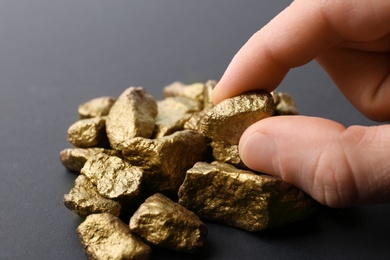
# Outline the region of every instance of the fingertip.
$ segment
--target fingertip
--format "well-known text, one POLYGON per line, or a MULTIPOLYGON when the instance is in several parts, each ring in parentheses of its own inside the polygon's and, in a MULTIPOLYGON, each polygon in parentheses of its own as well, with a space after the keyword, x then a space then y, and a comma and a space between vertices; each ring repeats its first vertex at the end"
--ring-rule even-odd
POLYGON ((279 171, 275 171, 274 165, 277 164, 277 147, 275 142, 272 137, 268 135, 258 131, 245 135, 243 135, 240 141, 239 150, 240 156, 246 166, 256 171, 275 175, 279 171))

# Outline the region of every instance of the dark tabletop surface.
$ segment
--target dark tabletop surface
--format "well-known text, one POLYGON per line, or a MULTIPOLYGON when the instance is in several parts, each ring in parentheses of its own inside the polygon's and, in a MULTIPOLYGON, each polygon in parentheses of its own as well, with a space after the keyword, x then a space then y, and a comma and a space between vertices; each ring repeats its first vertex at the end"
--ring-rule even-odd
MULTIPOLYGON (((290 1, 201 1, 161 0, 157 1, 55 0, 0 0, 0 7, 0 187, 0 259, 86 259, 75 230, 82 220, 63 205, 63 195, 71 189, 76 175, 66 171, 57 158, 60 150, 72 146, 66 141, 67 129, 77 118, 77 105, 93 98, 106 95, 117 96, 130 85, 140 85, 157 98, 162 98, 162 87, 177 80, 189 83, 211 79, 219 79, 232 57, 252 34, 288 5, 290 1)), ((152 259, 382 259, 389 257, 390 205, 375 205, 338 210, 324 209, 317 216, 278 229, 255 233, 207 222, 209 233, 206 245, 199 255, 194 256, 163 250, 155 250, 152 259)), ((303 67, 292 70, 280 86, 280 90, 288 92, 295 98, 301 114, 329 118, 347 126, 355 124, 376 125, 356 112, 317 64, 311 63, 303 67)))

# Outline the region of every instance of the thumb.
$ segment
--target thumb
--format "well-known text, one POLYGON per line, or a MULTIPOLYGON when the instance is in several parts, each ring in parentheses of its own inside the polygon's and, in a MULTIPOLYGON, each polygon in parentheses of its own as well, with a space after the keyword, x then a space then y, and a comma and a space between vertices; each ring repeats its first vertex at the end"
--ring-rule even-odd
POLYGON ((245 164, 251 169, 279 177, 285 181, 303 190, 319 202, 325 205, 333 207, 343 207, 361 204, 390 202, 390 125, 375 126, 371 127, 355 126, 347 128, 336 122, 320 118, 297 116, 279 116, 264 119, 249 127, 241 137, 239 148, 241 157, 245 164))

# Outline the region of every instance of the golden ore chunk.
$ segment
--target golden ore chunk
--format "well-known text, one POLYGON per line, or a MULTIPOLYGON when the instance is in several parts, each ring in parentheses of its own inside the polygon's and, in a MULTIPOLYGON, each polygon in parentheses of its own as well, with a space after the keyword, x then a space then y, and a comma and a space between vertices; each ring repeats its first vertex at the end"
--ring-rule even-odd
POLYGON ((288 94, 284 92, 272 92, 273 98, 274 96, 275 110, 275 114, 273 115, 298 115, 299 113, 295 102, 292 97, 288 94))
POLYGON ((194 252, 203 245, 207 236, 207 226, 201 221, 197 215, 175 202, 160 193, 156 193, 148 198, 138 209, 131 218, 129 225, 132 232, 144 239, 147 243, 179 251, 190 252, 194 252))
POLYGON ((90 182, 88 178, 80 174, 75 181, 75 185, 68 194, 64 194, 64 203, 66 207, 74 212, 79 215, 84 217, 96 213, 109 213, 115 216, 119 216, 121 208, 121 204, 118 202, 111 199, 107 199, 99 194, 96 187, 90 182))
POLYGON ((203 162, 198 162, 192 168, 187 171, 186 177, 178 193, 180 204, 197 214, 199 217, 219 222, 250 231, 258 231, 283 225, 287 223, 293 222, 307 216, 315 209, 316 203, 308 195, 289 184, 269 175, 257 174, 250 171, 238 169, 231 165, 219 162, 214 162, 210 164, 203 162))
POLYGON ((87 160, 91 157, 97 154, 102 153, 108 154, 109 155, 118 156, 122 155, 118 151, 107 149, 97 147, 93 147, 91 148, 69 148, 65 149, 60 152, 60 160, 63 165, 70 171, 77 173, 80 173, 81 170, 87 160))
POLYGON ((107 116, 112 106, 115 102, 117 98, 110 97, 104 96, 106 97, 101 97, 95 98, 84 103, 79 105, 78 110, 78 112, 81 120, 82 119, 97 117, 107 116))
POLYGON ((158 108, 158 112, 155 123, 156 124, 153 137, 158 138, 169 135, 177 131, 183 130, 183 127, 185 123, 191 115, 193 113, 201 110, 199 103, 195 100, 184 97, 178 96, 176 97, 169 97, 157 102, 158 108))
POLYGON ((109 141, 113 149, 120 150, 123 148, 123 143, 132 138, 137 137, 151 138, 155 125, 155 118, 157 114, 157 104, 153 97, 141 87, 130 87, 123 92, 112 107, 107 117, 106 124, 106 130, 109 141))
POLYGON ((104 117, 95 117, 97 118, 82 119, 77 121, 68 128, 68 141, 75 146, 80 148, 103 147, 109 147, 109 146, 106 134, 106 128, 105 124, 106 120, 104 117))
POLYGON ((226 142, 233 145, 238 144, 242 133, 252 124, 260 120, 273 115, 274 111, 274 104, 272 95, 265 91, 260 91, 260 92, 245 94, 224 100, 209 110, 201 120, 200 131, 211 140, 216 141, 226 142))
POLYGON ((139 238, 130 232, 129 227, 118 218, 108 213, 102 213, 98 214, 93 214, 88 216, 83 223, 81 223, 77 229, 77 232, 83 247, 89 259, 104 260, 108 259, 113 260, 122 260, 126 259, 130 260, 144 260, 149 259, 151 252, 151 248, 139 238))
POLYGON ((197 162, 203 160, 207 147, 206 139, 203 135, 197 132, 189 130, 183 130, 161 138, 155 139, 140 138, 140 137, 131 139, 127 142, 122 152, 124 158, 132 165, 142 167, 144 171, 143 185, 150 191, 159 192, 166 194, 175 194, 184 179, 187 170, 193 166, 197 162))
POLYGON ((142 168, 131 165, 130 163, 118 157, 104 154, 97 154, 87 160, 84 166, 81 170, 81 174, 85 175, 97 188, 97 191, 103 196, 111 199, 124 197, 129 198, 134 198, 139 194, 143 173, 142 168))

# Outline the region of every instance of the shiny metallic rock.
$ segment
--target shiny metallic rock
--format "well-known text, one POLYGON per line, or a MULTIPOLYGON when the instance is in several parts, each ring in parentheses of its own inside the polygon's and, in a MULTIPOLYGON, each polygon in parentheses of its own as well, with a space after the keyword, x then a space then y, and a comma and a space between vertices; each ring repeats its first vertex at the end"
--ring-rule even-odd
POLYGON ((150 138, 153 132, 155 124, 155 118, 157 114, 157 104, 153 97, 141 87, 130 87, 123 92, 112 107, 107 117, 106 128, 108 138, 113 149, 120 150, 123 148, 123 143, 129 139, 136 137, 141 137, 150 138))
POLYGON ((202 111, 191 114, 189 118, 186 121, 183 126, 183 129, 186 130, 191 130, 198 131, 199 133, 199 129, 200 123, 205 114, 204 110, 202 110, 202 111))
POLYGON ((207 236, 207 227, 199 218, 196 214, 188 210, 179 204, 174 202, 170 199, 159 193, 157 193, 145 200, 131 218, 129 224, 130 230, 142 238, 150 244, 160 246, 179 251, 194 252, 203 245, 207 236))
POLYGON ((228 163, 242 169, 247 169, 248 167, 244 164, 239 155, 238 145, 232 145, 228 143, 224 142, 211 142, 210 146, 211 145, 215 161, 218 161, 228 163))
POLYGON ((203 83, 195 83, 188 85, 185 84, 181 82, 173 82, 173 83, 163 88, 163 94, 165 98, 170 97, 175 97, 179 96, 188 98, 194 100, 198 101, 202 107, 203 108, 204 97, 205 89, 205 84, 203 83))
POLYGON ((243 132, 252 124, 264 118, 272 116, 274 112, 274 104, 272 95, 265 91, 260 91, 260 92, 245 94, 224 100, 208 111, 201 121, 200 131, 209 138, 214 141, 223 141, 232 144, 238 144, 240 138, 243 132))
POLYGON ((275 111, 275 115, 298 115, 299 113, 295 102, 292 97, 288 94, 283 92, 273 92, 272 94, 274 98, 275 107, 276 107, 275 111))
POLYGON ((138 138, 134 138, 129 140, 122 152, 124 157, 130 164, 144 168, 144 177, 143 181, 147 189, 154 192, 170 193, 176 193, 184 178, 187 170, 193 166, 197 162, 202 160, 207 148, 206 140, 204 136, 198 132, 186 130, 176 132, 171 135, 156 139, 138 138))
POLYGON ((119 198, 126 197, 133 198, 139 194, 143 172, 141 168, 132 165, 118 157, 104 154, 98 154, 88 159, 81 171, 81 173, 90 179, 93 184, 97 186, 98 193, 107 198, 119 198))
POLYGON ((74 172, 79 173, 81 169, 84 165, 87 160, 92 156, 103 152, 106 149, 102 148, 69 148, 62 150, 60 153, 60 160, 63 165, 70 171, 74 172))
POLYGON ((68 128, 68 141, 75 146, 80 148, 101 147, 108 147, 108 140, 107 140, 105 124, 106 120, 105 117, 94 117, 96 118, 82 119, 77 121, 68 128))
POLYGON ((217 84, 217 81, 213 80, 208 80, 207 82, 206 80, 205 87, 203 97, 203 101, 204 102, 203 109, 206 110, 210 109, 215 106, 214 105, 212 99, 212 91, 217 84))
POLYGON ((107 116, 112 106, 115 102, 117 98, 105 96, 101 97, 95 98, 84 103, 79 105, 78 109, 78 113, 79 113, 81 119, 90 118, 96 117, 107 116))
POLYGON ((258 231, 279 226, 302 219, 315 211, 317 205, 314 200, 301 191, 291 185, 271 176, 259 174, 250 171, 238 169, 231 165, 220 162, 214 162, 210 164, 203 162, 197 162, 192 169, 188 170, 185 180, 178 193, 180 204, 197 214, 199 217, 223 223, 250 231, 258 231))
POLYGON ((77 232, 83 247, 89 259, 106 260, 106 259, 115 260, 140 260, 149 259, 152 249, 139 238, 131 233, 129 227, 118 218, 108 213, 101 213, 99 214, 93 214, 88 216, 83 223, 81 223, 77 229, 77 232))
POLYGON ((184 123, 188 120, 192 113, 196 112, 201 110, 200 104, 195 100, 179 96, 174 97, 169 97, 157 102, 158 108, 158 112, 155 124, 156 124, 153 136, 154 138, 158 138, 172 134, 176 131, 183 130, 184 123))
POLYGON ((95 155, 100 153, 104 153, 109 155, 121 157, 121 153, 115 150, 106 149, 102 148, 95 147, 93 148, 69 148, 65 149, 60 152, 60 160, 63 165, 70 171, 74 172, 79 173, 87 160, 91 157, 95 155))
POLYGON ((68 194, 64 194, 64 203, 66 207, 81 216, 85 216, 96 213, 109 213, 115 216, 119 216, 121 208, 121 204, 118 202, 111 199, 107 199, 99 194, 96 187, 90 182, 88 178, 83 175, 79 175, 75 181, 75 185, 68 194))

